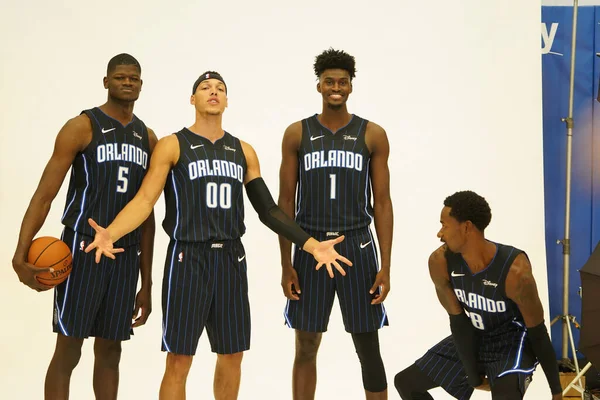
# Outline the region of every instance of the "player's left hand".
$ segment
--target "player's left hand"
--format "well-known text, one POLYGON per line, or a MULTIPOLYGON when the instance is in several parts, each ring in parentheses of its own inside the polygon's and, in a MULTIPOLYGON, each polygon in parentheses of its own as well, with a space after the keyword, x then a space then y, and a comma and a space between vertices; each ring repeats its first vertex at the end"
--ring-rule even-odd
POLYGON ((93 242, 88 245, 85 250, 85 253, 88 253, 94 249, 96 249, 95 262, 99 263, 102 255, 110 258, 114 260, 116 258, 114 254, 119 253, 125 250, 121 248, 113 248, 113 243, 110 236, 109 232, 104 228, 99 225, 91 218, 89 218, 88 221, 90 225, 96 232, 96 234, 93 242))
POLYGON ((132 318, 134 321, 132 325, 132 328, 138 327, 145 324, 152 310, 151 299, 151 289, 141 288, 136 297, 135 303, 135 307, 132 318), (141 316, 140 314, 141 309, 141 316))
POLYGON ((376 276, 375 281, 369 292, 370 294, 375 295, 374 298, 371 302, 372 305, 379 304, 383 302, 387 296, 390 290, 390 275, 389 270, 383 270, 383 269, 378 272, 376 276), (380 294, 375 294, 375 293, 378 287, 382 288, 381 289, 380 294))
MULTIPOLYGON (((353 265, 351 261, 338 253, 333 247, 344 240, 344 236, 339 236, 337 238, 317 243, 312 250, 312 254, 318 263, 315 270, 319 270, 321 267, 325 266, 330 277, 334 279, 332 264, 338 271, 343 276, 347 275, 343 268, 338 262, 338 260, 349 266, 353 265)), ((315 240, 311 238, 310 240, 315 240)))

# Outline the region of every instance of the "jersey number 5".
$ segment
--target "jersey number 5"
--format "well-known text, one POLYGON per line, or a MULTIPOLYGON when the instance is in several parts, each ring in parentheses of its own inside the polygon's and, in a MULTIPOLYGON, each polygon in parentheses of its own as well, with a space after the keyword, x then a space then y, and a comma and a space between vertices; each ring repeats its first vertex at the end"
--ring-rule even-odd
POLYGON ((117 192, 123 193, 127 193, 128 183, 128 177, 129 167, 120 166, 118 171, 118 175, 117 192))

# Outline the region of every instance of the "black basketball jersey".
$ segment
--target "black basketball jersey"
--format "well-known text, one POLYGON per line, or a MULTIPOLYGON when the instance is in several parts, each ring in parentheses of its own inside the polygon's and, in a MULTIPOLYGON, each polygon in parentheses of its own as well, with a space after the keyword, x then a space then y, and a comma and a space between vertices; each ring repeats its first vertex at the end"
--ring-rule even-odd
POLYGON ((497 249, 494 257, 489 265, 482 271, 472 274, 461 254, 446 251, 446 257, 451 284, 460 303, 471 319, 473 326, 487 334, 493 332, 503 331, 507 329, 522 329, 524 325, 523 318, 516 304, 505 295, 505 281, 510 268, 516 257, 523 252, 515 247, 494 243, 497 249))
POLYGON ((302 141, 298 152, 299 172, 296 205, 296 221, 304 229, 323 232, 334 231, 345 231, 367 227, 372 221, 371 188, 369 171, 370 153, 365 142, 365 133, 368 121, 355 115, 348 124, 334 134, 320 123, 316 115, 302 120, 302 141))
POLYGON ((239 139, 226 132, 222 138, 213 143, 209 140, 185 128, 175 134, 178 138, 180 150, 179 160, 169 174, 165 188, 166 214, 163 223, 163 228, 172 239, 189 242, 204 242, 218 240, 228 240, 240 238, 245 233, 244 214, 243 183, 247 168, 245 156, 239 139))
MULTIPOLYGON (((132 121, 125 126, 96 107, 83 111, 90 119, 92 127, 92 140, 85 150, 77 155, 72 165, 69 186, 62 223, 75 231, 93 237, 95 232, 88 223, 88 218, 93 218, 100 226, 107 227, 135 195, 140 187, 149 165, 149 141, 147 129, 144 123, 134 115, 132 121)), ((128 246, 139 242, 141 236, 139 228, 119 239, 114 245, 118 247, 128 246)))

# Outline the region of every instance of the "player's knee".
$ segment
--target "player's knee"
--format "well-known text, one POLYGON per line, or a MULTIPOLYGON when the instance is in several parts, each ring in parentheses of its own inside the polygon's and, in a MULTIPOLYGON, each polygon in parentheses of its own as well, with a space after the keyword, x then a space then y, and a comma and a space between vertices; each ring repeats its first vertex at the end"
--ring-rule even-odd
POLYGON ((394 385, 402 400, 432 400, 433 398, 428 392, 427 387, 433 387, 422 382, 423 378, 422 374, 416 365, 413 365, 396 374, 394 378, 394 385))
POLYGON ((387 389, 387 382, 385 370, 380 352, 378 337, 378 331, 356 334, 352 334, 352 336, 356 351, 361 364, 364 389, 370 392, 381 392, 387 389))
POLYGON ((171 353, 167 353, 166 368, 167 372, 171 375, 182 376, 187 376, 192 364, 193 356, 184 355, 171 353))
POLYGON ((118 367, 120 360, 122 351, 121 342, 119 341, 115 341, 98 338, 96 338, 94 346, 94 350, 96 361, 101 363, 104 365, 115 368, 118 367))
POLYGON ((311 332, 297 331, 296 336, 296 362, 310 362, 316 360, 317 354, 321 340, 322 333, 311 332))
POLYGON ((58 362, 62 369, 66 371, 75 369, 81 357, 81 348, 83 343, 83 339, 79 338, 70 337, 59 334, 57 340, 54 357, 58 362))
POLYGON ((508 374, 508 375, 498 378, 494 381, 491 389, 492 395, 492 400, 523 400, 523 395, 521 381, 521 376, 518 374, 508 374))
POLYGON ((217 357, 219 364, 224 365, 230 367, 236 367, 240 366, 243 358, 243 352, 237 352, 239 353, 227 354, 218 354, 217 357))

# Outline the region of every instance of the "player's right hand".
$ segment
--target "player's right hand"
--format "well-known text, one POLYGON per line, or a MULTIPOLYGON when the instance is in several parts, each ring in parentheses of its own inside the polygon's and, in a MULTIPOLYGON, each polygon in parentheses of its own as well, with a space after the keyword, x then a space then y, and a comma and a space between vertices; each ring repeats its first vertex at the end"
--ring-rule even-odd
POLYGON ((38 291, 45 291, 52 288, 39 282, 36 278, 37 275, 44 272, 52 272, 55 270, 51 267, 47 268, 38 268, 24 261, 18 262, 13 261, 13 268, 17 274, 21 282, 32 289, 38 291))
POLYGON ((113 248, 113 243, 110 236, 109 232, 104 228, 98 225, 93 219, 89 218, 88 221, 90 225, 96 232, 96 234, 93 242, 88 245, 85 250, 85 253, 88 253, 94 249, 96 249, 95 262, 99 263, 102 255, 103 255, 114 260, 116 258, 114 254, 123 252, 125 250, 121 248, 113 248))
POLYGON ((299 296, 297 295, 301 293, 297 271, 293 267, 289 266, 290 267, 282 267, 282 278, 281 283, 283 290, 284 294, 288 299, 293 300, 299 300, 299 296))

